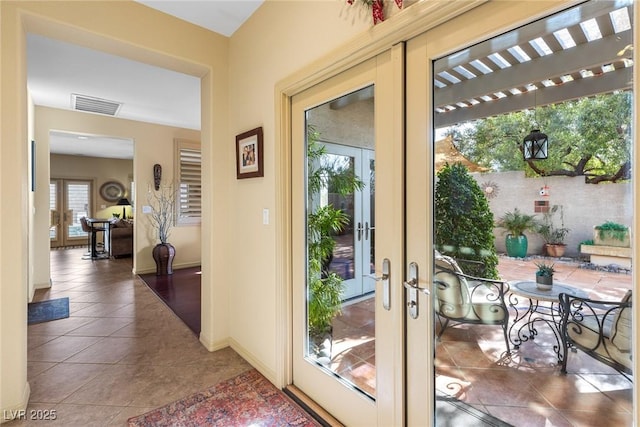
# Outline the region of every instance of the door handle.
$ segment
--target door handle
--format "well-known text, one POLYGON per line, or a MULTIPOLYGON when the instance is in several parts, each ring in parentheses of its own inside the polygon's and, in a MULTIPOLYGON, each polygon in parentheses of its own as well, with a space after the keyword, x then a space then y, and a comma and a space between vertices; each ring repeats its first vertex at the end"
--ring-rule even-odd
POLYGON ((408 280, 404 282, 404 286, 407 292, 407 306, 409 310, 409 314, 412 319, 417 319, 419 316, 419 305, 418 292, 421 292, 429 296, 430 292, 427 288, 420 287, 419 283, 418 264, 414 262, 409 263, 408 280))
POLYGON ((369 275, 367 276, 377 281, 382 282, 383 300, 383 308, 386 310, 390 310, 391 306, 390 302, 390 261, 388 258, 384 258, 382 264, 382 276, 369 275))
POLYGON ((369 222, 365 222, 365 240, 368 240, 369 238, 369 232, 375 230, 375 227, 373 226, 370 227, 368 223, 369 222))

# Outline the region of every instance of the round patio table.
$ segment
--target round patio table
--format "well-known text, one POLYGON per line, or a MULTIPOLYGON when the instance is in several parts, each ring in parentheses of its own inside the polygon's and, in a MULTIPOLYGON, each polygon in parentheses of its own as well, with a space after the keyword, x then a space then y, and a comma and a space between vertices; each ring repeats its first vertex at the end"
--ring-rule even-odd
POLYGON ((561 344, 562 338, 559 325, 562 315, 559 298, 561 293, 584 298, 588 297, 585 291, 560 282, 554 282, 551 290, 542 290, 537 288, 535 281, 510 281, 509 305, 515 312, 515 319, 509 329, 509 338, 515 349, 519 349, 520 345, 524 342, 535 339, 539 335, 538 327, 546 325, 551 331, 556 339, 553 348, 560 364, 564 358, 561 344), (521 297, 528 301, 528 306, 519 306, 521 297))

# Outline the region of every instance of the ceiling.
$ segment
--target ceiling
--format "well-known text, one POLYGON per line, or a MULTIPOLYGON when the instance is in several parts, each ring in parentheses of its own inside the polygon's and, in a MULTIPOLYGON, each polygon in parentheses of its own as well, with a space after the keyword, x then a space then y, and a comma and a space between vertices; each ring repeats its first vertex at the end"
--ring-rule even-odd
MULTIPOLYGON (((200 129, 200 82, 199 78, 152 66, 102 52, 33 34, 27 34, 27 78, 29 91, 36 105, 75 111, 75 94, 92 101, 90 107, 114 106, 117 111, 114 117, 191 129, 200 129)), ((230 36, 254 13, 264 0, 237 0, 159 1, 135 0, 140 3, 225 36, 230 36)), ((50 132, 50 149, 51 153, 133 159, 133 141, 106 135, 78 134, 66 128, 50 132)))

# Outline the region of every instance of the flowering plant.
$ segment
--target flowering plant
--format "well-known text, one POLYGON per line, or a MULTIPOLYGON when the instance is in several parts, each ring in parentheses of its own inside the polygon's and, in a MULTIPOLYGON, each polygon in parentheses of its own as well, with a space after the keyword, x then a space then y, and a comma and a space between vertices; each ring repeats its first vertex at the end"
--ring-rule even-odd
MULTIPOLYGON (((347 4, 351 5, 356 2, 361 4, 372 9, 372 13, 373 21, 374 25, 380 22, 384 21, 384 0, 347 0, 347 4)), ((403 0, 394 0, 398 8, 402 9, 403 0)))

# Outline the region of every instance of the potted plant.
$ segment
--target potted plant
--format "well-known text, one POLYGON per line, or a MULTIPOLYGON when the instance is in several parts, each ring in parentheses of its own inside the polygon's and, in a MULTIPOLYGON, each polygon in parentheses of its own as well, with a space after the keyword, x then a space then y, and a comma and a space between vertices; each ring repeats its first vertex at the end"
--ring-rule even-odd
POLYGON ((601 245, 619 247, 630 247, 630 230, 627 226, 610 221, 608 221, 600 225, 594 227, 594 245, 601 245))
POLYGON ((307 245, 308 249, 308 317, 309 353, 315 355, 320 363, 329 363, 331 358, 332 330, 333 319, 340 313, 342 301, 343 278, 329 269, 336 243, 334 239, 349 223, 349 215, 331 204, 320 205, 318 196, 324 188, 332 187, 334 192, 344 195, 352 193, 363 187, 364 183, 353 174, 347 174, 322 160, 326 153, 325 147, 317 143, 319 133, 310 125, 307 133, 308 183, 307 245))
POLYGON ((564 241, 571 229, 564 227, 563 209, 561 205, 554 205, 549 211, 544 213, 543 218, 537 230, 545 242, 545 250, 547 254, 552 257, 559 257, 563 256, 566 248, 564 241), (555 215, 559 210, 560 225, 558 228, 555 224, 555 215))
POLYGON ((555 271, 554 264, 548 264, 544 262, 536 263, 538 269, 536 272, 536 285, 538 289, 545 290, 551 290, 553 283, 553 275, 555 271))
POLYGON ((173 185, 165 185, 156 190, 149 189, 147 195, 147 200, 150 207, 151 211, 148 217, 159 241, 152 251, 153 258, 156 263, 156 275, 169 275, 173 274, 172 264, 176 253, 174 246, 167 241, 173 224, 175 208, 175 193, 173 185))
POLYGON ((512 211, 507 212, 497 220, 496 226, 504 229, 507 234, 505 242, 507 253, 509 257, 523 258, 527 255, 528 243, 527 237, 524 234, 525 231, 535 231, 538 225, 535 215, 523 214, 517 207, 512 211))

